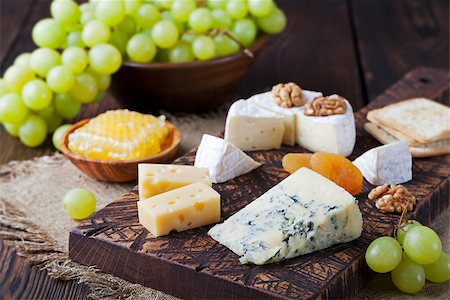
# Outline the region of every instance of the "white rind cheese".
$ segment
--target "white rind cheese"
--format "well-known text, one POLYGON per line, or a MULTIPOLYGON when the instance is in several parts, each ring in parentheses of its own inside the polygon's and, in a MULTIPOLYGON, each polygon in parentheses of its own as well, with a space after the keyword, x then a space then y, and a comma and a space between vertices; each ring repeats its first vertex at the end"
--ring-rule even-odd
POLYGON ((225 130, 225 140, 229 142, 244 151, 265 150, 280 148, 284 132, 283 117, 276 113, 244 100, 238 100, 231 105, 227 116, 225 130))
MULTIPOLYGON (((286 145, 294 145, 296 142, 296 112, 298 112, 300 108, 298 107, 288 108, 284 108, 277 105, 273 100, 272 91, 263 93, 257 94, 246 100, 248 101, 262 107, 277 113, 282 116, 285 128, 282 143, 286 145)), ((305 98, 305 103, 312 101, 316 97, 324 95, 319 92, 304 90, 303 89, 303 93, 305 98)))
POLYGON ((305 116, 303 107, 297 114, 296 112, 297 140, 298 144, 311 151, 316 152, 320 152, 335 153, 346 157, 352 153, 356 140, 356 136, 355 121, 351 105, 346 99, 347 109, 345 114, 332 115, 323 117, 319 116, 305 116))
POLYGON ((223 139, 206 134, 204 134, 196 154, 194 166, 200 168, 208 168, 210 177, 213 183, 221 183, 227 181, 243 174, 247 173, 260 166, 261 164, 252 159, 252 158, 236 147, 223 139))
POLYGON ((412 180, 412 157, 409 151, 407 141, 400 141, 377 147, 367 151, 352 162, 361 172, 366 180, 373 185, 394 184, 403 183, 412 180))
POLYGON ((221 224, 216 225, 208 232, 211 237, 228 248, 241 257, 240 261, 244 263, 263 264, 276 262, 326 248, 335 244, 348 242, 359 237, 362 231, 362 217, 356 199, 343 189, 324 177, 306 168, 301 168, 284 180, 221 224))

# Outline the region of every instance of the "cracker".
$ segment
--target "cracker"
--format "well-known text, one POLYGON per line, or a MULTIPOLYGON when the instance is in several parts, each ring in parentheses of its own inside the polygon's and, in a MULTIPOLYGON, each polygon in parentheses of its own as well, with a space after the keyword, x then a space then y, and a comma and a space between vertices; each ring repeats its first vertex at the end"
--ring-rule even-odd
MULTIPOLYGON (((428 157, 446 154, 450 153, 450 139, 447 139, 427 144, 422 144, 415 146, 410 146, 409 149, 413 157, 428 157)), ((380 127, 373 123, 368 122, 364 124, 365 130, 369 133, 375 138, 383 144, 387 144, 399 141, 399 139, 391 135, 380 127)))

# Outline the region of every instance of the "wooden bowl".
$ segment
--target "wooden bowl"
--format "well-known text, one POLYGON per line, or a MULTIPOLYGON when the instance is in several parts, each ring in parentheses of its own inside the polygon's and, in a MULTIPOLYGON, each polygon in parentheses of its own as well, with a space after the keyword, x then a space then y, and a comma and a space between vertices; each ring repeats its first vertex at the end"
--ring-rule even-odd
POLYGON ((203 112, 215 108, 233 97, 236 89, 241 79, 248 71, 263 46, 267 41, 269 35, 263 35, 248 49, 255 55, 252 59, 242 51, 235 54, 208 61, 201 61, 185 63, 152 63, 144 64, 128 62, 124 62, 118 72, 112 76, 111 91, 115 97, 124 107, 144 112, 153 112, 161 109, 173 112, 203 112))
POLYGON ((68 147, 68 136, 77 129, 86 124, 90 119, 86 119, 76 123, 66 131, 62 138, 61 150, 66 157, 77 167, 86 174, 91 177, 98 180, 112 182, 126 182, 135 180, 137 177, 137 167, 139 163, 163 163, 172 161, 178 149, 181 140, 179 130, 171 123, 166 120, 166 125, 169 129, 169 133, 167 139, 162 145, 162 150, 160 153, 144 158, 128 160, 101 160, 83 157, 70 151, 68 147))

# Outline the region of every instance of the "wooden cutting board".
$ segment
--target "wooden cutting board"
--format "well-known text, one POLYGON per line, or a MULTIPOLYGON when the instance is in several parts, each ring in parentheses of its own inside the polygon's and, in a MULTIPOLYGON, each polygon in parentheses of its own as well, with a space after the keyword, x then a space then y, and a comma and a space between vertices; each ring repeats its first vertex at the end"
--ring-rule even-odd
MULTIPOLYGON (((392 234, 393 226, 398 220, 398 215, 380 213, 366 196, 371 186, 365 181, 363 193, 357 197, 364 221, 362 236, 357 240, 282 262, 263 266, 239 264, 238 256, 208 236, 206 231, 211 227, 204 227, 163 237, 155 238, 138 223, 136 202, 139 198, 135 189, 98 212, 70 232, 70 259, 85 265, 95 266, 104 271, 133 282, 142 284, 182 298, 206 298, 210 299, 227 298, 338 298, 351 297, 361 288, 371 275, 364 262, 364 253, 369 243, 379 236, 392 234)), ((357 143, 351 159, 380 144, 362 129, 367 111, 406 98, 424 96, 448 104, 449 88, 449 71, 427 68, 420 68, 408 74, 377 98, 367 107, 356 113, 357 131, 357 143)), ((281 159, 287 152, 304 152, 300 147, 284 147, 279 150, 250 152, 251 157, 264 164, 255 171, 214 187, 222 195, 222 220, 227 218, 289 175, 281 168, 281 159)), ((409 215, 427 225, 449 206, 450 155, 424 159, 413 159, 413 180, 405 184, 418 199, 416 209, 409 215)), ((192 150, 175 162, 179 164, 193 164, 196 150, 192 150)))

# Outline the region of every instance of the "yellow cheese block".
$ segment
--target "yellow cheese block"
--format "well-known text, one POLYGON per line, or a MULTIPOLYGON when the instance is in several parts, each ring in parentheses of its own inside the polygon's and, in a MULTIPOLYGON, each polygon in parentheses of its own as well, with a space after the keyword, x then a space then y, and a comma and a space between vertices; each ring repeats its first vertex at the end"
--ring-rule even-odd
POLYGON ((138 169, 138 174, 139 196, 140 200, 143 200, 155 195, 197 182, 201 181, 210 186, 212 185, 208 169, 206 168, 198 168, 193 166, 179 165, 149 164, 139 164, 138 169))
POLYGON ((220 194, 204 182, 198 182, 161 194, 157 195, 137 203, 138 209, 139 222, 156 237, 169 234, 173 230, 179 232, 206 225, 219 222, 221 213, 220 194))

